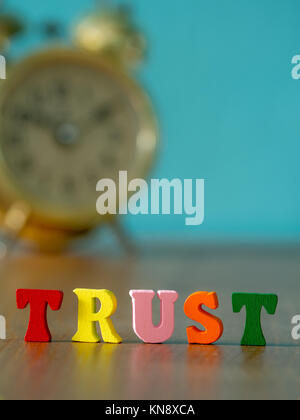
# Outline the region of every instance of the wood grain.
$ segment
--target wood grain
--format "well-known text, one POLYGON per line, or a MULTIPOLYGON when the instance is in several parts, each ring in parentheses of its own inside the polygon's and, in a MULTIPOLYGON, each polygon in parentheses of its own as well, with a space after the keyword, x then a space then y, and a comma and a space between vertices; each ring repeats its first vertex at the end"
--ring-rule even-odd
MULTIPOLYGON (((299 284, 300 262, 300 249, 296 247, 256 247, 169 245, 155 245, 143 247, 140 258, 109 257, 70 255, 62 256, 16 255, 1 266, 0 281, 0 314, 6 317, 8 325, 8 340, 0 342, 0 398, 5 399, 226 399, 300 399, 300 346, 291 336, 291 317, 300 313, 299 284), (162 345, 147 345, 140 342, 132 331, 130 289, 171 289, 179 292, 179 298, 175 305, 175 333, 169 343, 162 345), (113 318, 115 327, 124 340, 122 345, 72 343, 71 339, 77 329, 77 300, 72 291, 76 288, 107 288, 114 292, 118 300, 118 309, 113 318), (194 323, 184 316, 183 307, 185 299, 194 291, 217 291, 220 307, 215 313, 224 322, 224 334, 217 346, 187 345, 186 327, 194 323), (15 293, 17 288, 61 289, 65 296, 61 310, 57 312, 48 311, 48 320, 54 342, 48 344, 25 343, 23 339, 27 328, 29 309, 17 310, 15 293), (233 292, 275 293, 280 297, 276 315, 262 314, 262 324, 268 344, 267 348, 243 347, 239 345, 243 333, 245 318, 244 312, 233 314, 231 296, 233 292)), ((154 321, 158 322, 159 312, 158 298, 154 304, 154 321)))

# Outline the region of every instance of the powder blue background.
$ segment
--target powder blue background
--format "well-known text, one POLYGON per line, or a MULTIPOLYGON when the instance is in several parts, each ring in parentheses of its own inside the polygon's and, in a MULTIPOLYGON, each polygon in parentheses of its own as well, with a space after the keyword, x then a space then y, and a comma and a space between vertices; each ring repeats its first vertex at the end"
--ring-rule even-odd
MULTIPOLYGON (((299 153, 300 82, 291 78, 291 58, 300 52, 300 1, 294 0, 127 0, 134 5, 137 19, 146 32, 151 47, 147 64, 140 73, 140 78, 147 87, 156 105, 161 124, 162 144, 158 162, 152 175, 156 177, 206 178, 206 216, 204 225, 197 227, 186 227, 181 216, 154 216, 128 217, 126 221, 131 230, 142 237, 146 234, 185 237, 204 239, 230 239, 291 241, 300 239, 300 184, 299 153)), ((53 18, 67 24, 94 4, 89 0, 25 0, 6 0, 7 6, 23 13, 31 24, 32 32, 26 40, 18 43, 14 52, 23 53, 28 47, 32 48, 40 42, 37 27, 40 20, 53 18)))

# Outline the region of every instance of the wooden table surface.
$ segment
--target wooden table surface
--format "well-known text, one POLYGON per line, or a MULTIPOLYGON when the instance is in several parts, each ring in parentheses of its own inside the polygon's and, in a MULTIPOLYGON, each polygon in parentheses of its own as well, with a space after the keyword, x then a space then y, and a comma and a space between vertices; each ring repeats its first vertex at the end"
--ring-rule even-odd
MULTIPOLYGON (((291 334, 291 318, 300 312, 300 247, 210 246, 154 245, 141 248, 141 254, 138 258, 69 255, 61 256, 19 255, 11 257, 1 266, 1 282, 0 313, 7 318, 7 341, 0 341, 0 398, 5 399, 231 399, 300 399, 300 342, 293 341, 291 334), (130 289, 175 289, 181 294, 176 304, 176 322, 174 336, 166 345, 145 345, 133 334, 131 318, 131 301, 128 293, 130 289), (77 300, 72 291, 77 287, 107 289, 113 290, 118 299, 118 309, 113 319, 116 328, 125 341, 122 345, 72 343, 71 338, 76 331, 77 323, 77 300), (223 319, 224 334, 218 345, 208 346, 187 345, 185 328, 192 323, 185 317, 182 309, 184 301, 189 294, 198 290, 218 292, 220 307, 216 314, 223 319), (16 310, 15 293, 17 288, 33 288, 62 289, 65 295, 62 309, 58 312, 48 311, 49 326, 54 340, 51 344, 28 344, 23 341, 27 326, 29 310, 16 310), (275 316, 263 315, 263 328, 269 345, 265 348, 246 348, 239 345, 242 335, 245 318, 244 312, 237 314, 232 313, 231 294, 237 292, 279 293, 279 305, 275 316)), ((153 306, 155 323, 159 317, 159 306, 157 300, 153 306)))

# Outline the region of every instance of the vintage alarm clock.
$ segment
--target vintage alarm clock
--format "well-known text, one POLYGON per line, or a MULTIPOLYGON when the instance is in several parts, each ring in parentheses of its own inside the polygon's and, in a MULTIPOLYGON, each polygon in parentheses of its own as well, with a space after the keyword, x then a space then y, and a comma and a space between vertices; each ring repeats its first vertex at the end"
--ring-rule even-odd
POLYGON ((0 89, 0 208, 3 230, 7 238, 17 236, 35 241, 42 250, 61 250, 71 240, 87 232, 106 221, 116 223, 115 218, 99 216, 96 211, 96 185, 100 178, 110 178, 118 182, 119 171, 127 169, 129 178, 145 178, 151 167, 157 146, 157 126, 152 107, 146 93, 132 77, 132 69, 143 57, 145 43, 143 38, 133 25, 126 11, 119 9, 106 9, 87 16, 78 22, 73 31, 73 45, 56 47, 37 52, 10 67, 7 72, 7 80, 2 83, 0 89))

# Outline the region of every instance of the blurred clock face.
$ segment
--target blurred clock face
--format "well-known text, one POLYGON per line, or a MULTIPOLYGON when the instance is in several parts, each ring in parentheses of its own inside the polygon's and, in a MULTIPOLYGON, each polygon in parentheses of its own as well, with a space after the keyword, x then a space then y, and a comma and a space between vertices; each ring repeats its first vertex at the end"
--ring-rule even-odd
POLYGON ((6 97, 2 110, 1 146, 3 156, 10 174, 21 189, 33 200, 38 199, 46 205, 54 203, 62 208, 95 207, 97 181, 102 178, 111 178, 117 181, 119 170, 130 170, 134 162, 140 122, 127 91, 120 81, 108 72, 91 66, 59 60, 48 65, 33 67, 6 97))

